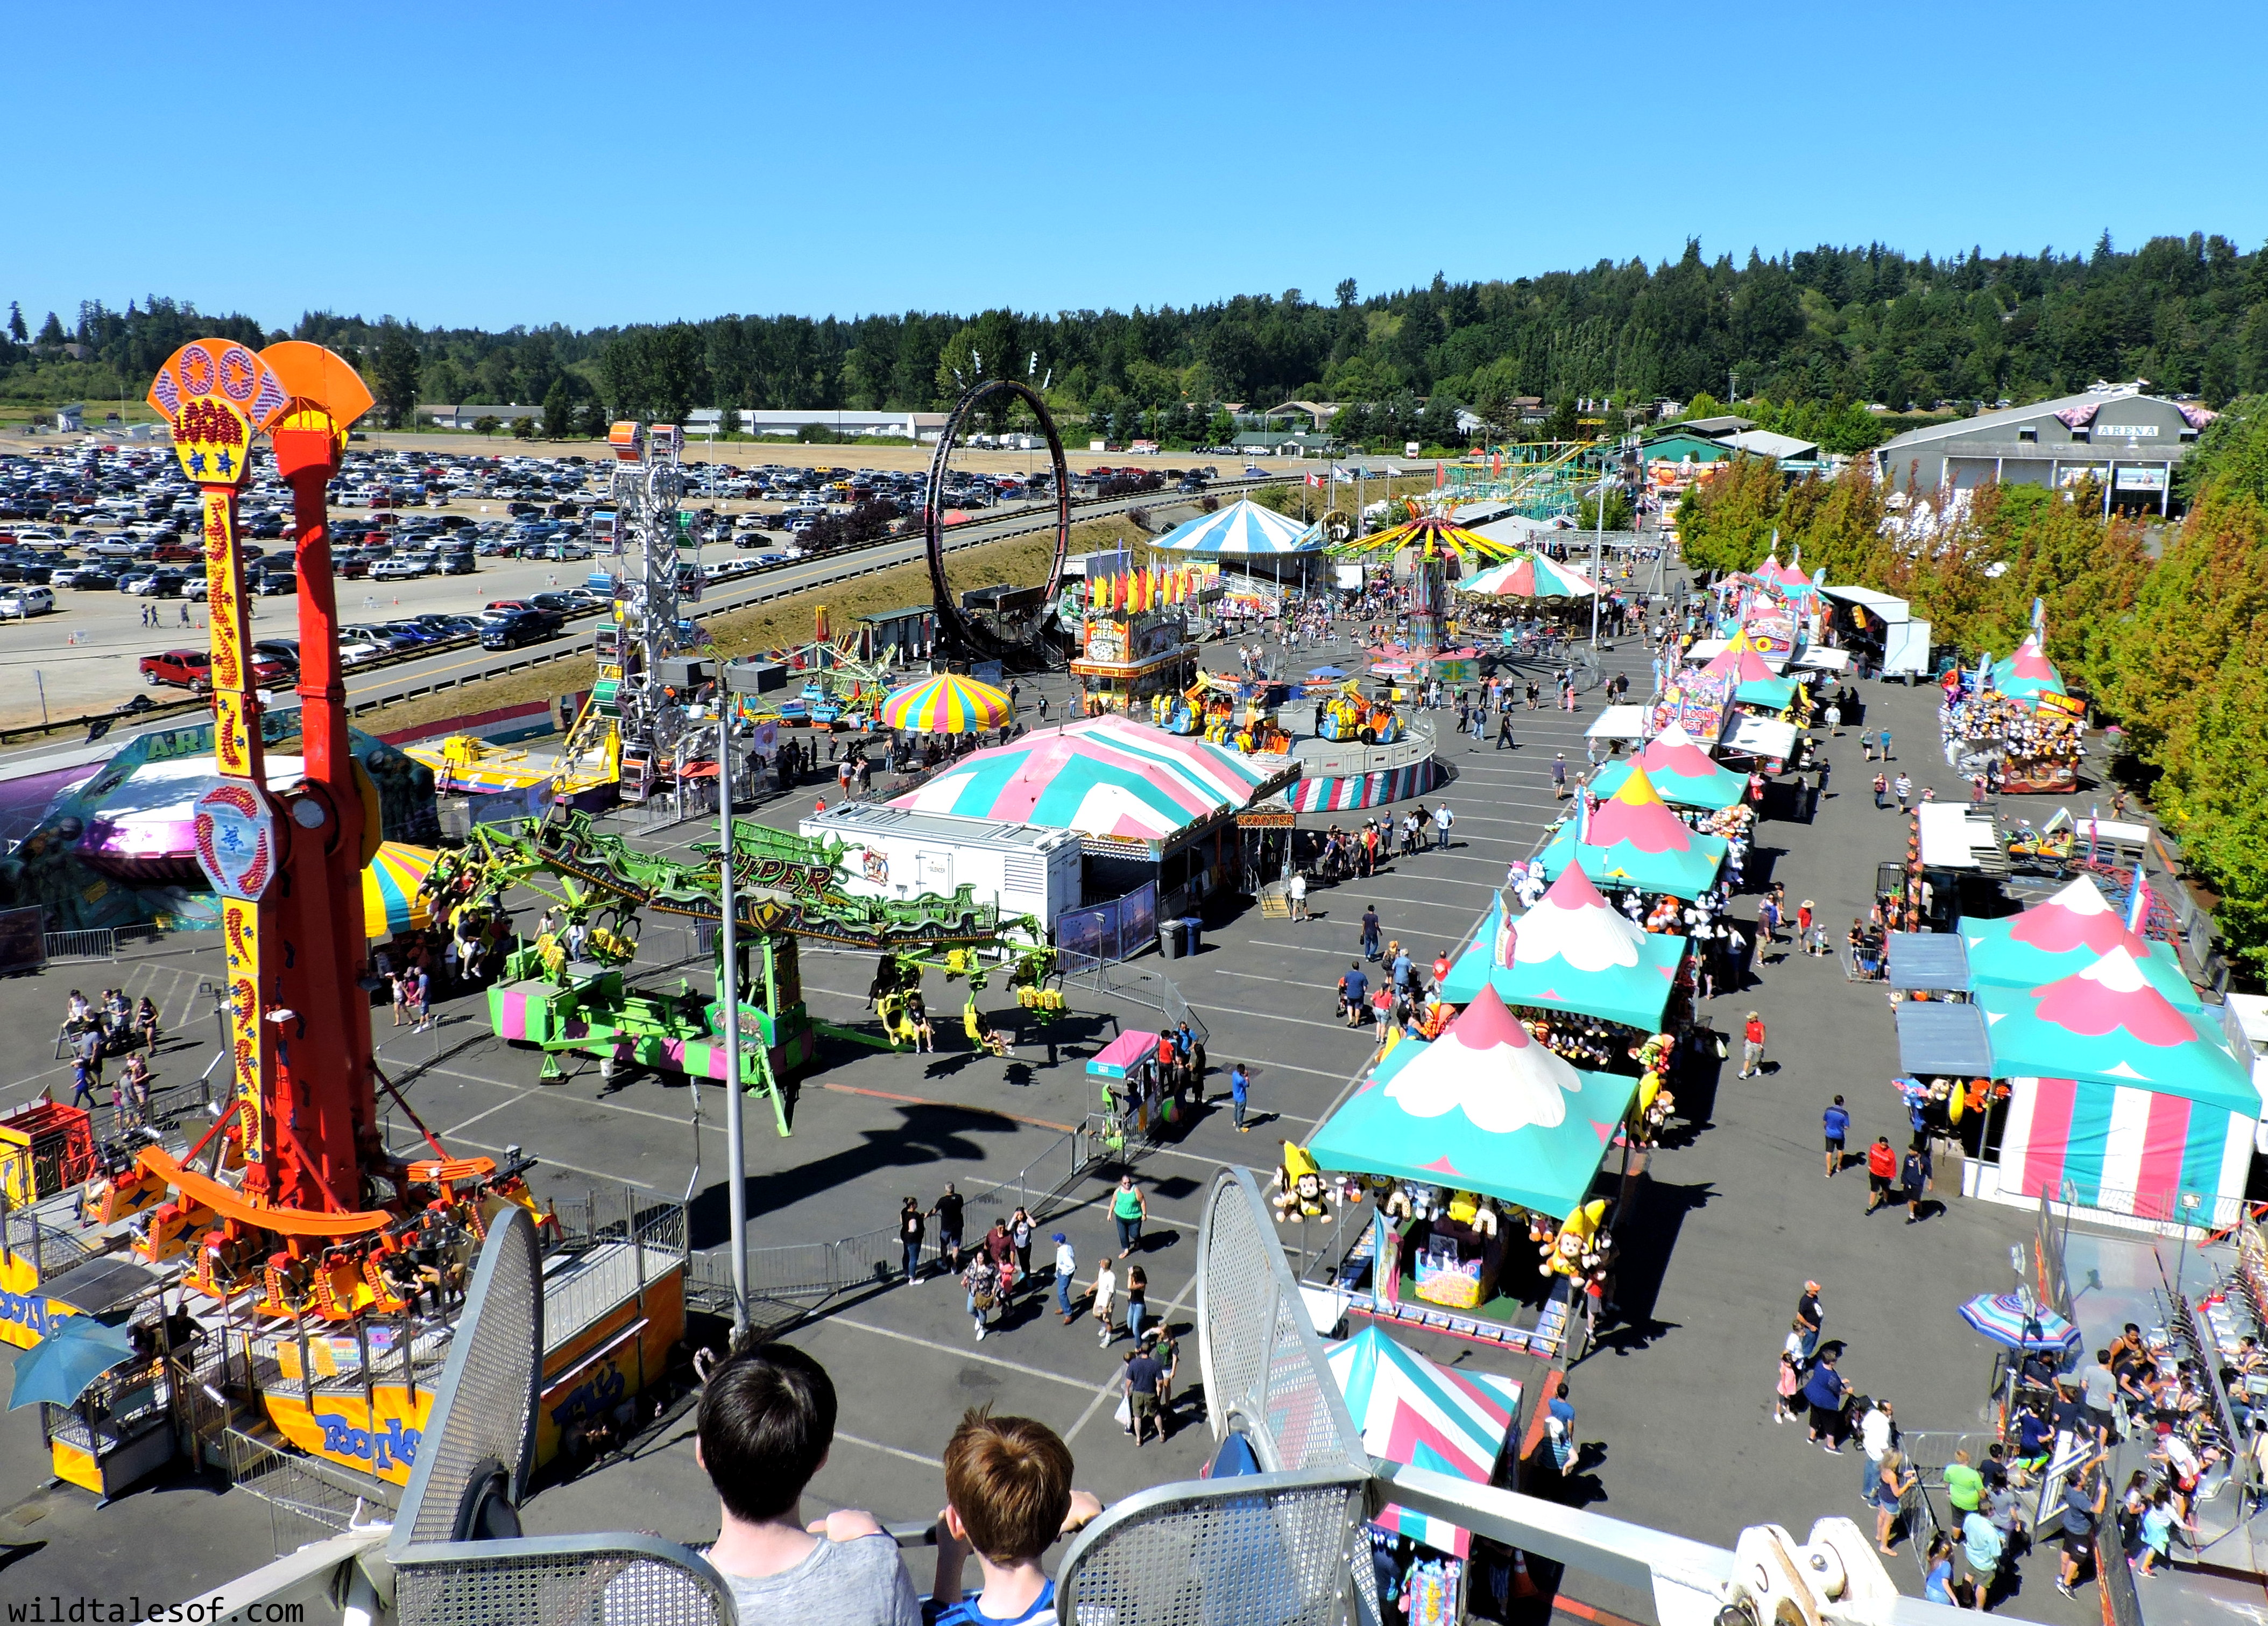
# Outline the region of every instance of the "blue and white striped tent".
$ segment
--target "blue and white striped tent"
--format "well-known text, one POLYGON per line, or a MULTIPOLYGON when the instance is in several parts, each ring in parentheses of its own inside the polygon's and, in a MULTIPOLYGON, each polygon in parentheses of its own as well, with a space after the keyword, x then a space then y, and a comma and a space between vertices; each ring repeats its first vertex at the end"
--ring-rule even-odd
POLYGON ((1151 544, 1156 548, 1219 555, 1276 556, 1318 551, 1323 544, 1319 523, 1306 525, 1244 498, 1233 504, 1179 526, 1151 544))

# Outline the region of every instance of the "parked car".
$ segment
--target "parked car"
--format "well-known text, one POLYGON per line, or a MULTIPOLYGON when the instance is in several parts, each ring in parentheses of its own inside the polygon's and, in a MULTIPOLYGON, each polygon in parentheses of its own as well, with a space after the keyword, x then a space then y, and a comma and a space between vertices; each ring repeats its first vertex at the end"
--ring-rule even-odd
POLYGON ((55 595, 48 587, 25 583, 20 583, 0 590, 0 618, 23 618, 51 612, 55 608, 55 595))
POLYGON ((453 549, 438 555, 438 573, 446 576, 459 576, 476 573, 477 565, 474 553, 453 549))
POLYGON ((277 595, 297 593, 298 582, 296 572, 287 569, 271 570, 253 573, 247 580, 249 590, 256 595, 277 595))
POLYGON ((343 666, 350 667, 364 663, 391 653, 387 647, 366 637, 357 636, 350 637, 342 636, 338 646, 339 657, 343 666))
MULTIPOLYGON (((142 658, 138 666, 144 684, 180 686, 201 693, 211 687, 211 664, 210 654, 204 650, 183 648, 142 658)), ((286 676, 284 669, 275 661, 255 658, 251 666, 254 682, 263 687, 274 685, 286 676)))
POLYGON ((563 628, 562 618, 556 614, 541 610, 517 610, 497 617, 481 634, 482 647, 489 649, 509 649, 557 636, 563 628))
POLYGON ((187 581, 186 573, 173 570, 159 570, 122 580, 122 590, 136 595, 149 597, 179 597, 187 581))
POLYGON ((404 557, 382 559, 371 568, 371 579, 380 580, 417 579, 429 574, 429 566, 423 559, 404 557))
POLYGON ((299 646, 296 639, 267 639, 255 641, 252 647, 255 658, 272 661, 289 675, 296 676, 300 666, 299 646))

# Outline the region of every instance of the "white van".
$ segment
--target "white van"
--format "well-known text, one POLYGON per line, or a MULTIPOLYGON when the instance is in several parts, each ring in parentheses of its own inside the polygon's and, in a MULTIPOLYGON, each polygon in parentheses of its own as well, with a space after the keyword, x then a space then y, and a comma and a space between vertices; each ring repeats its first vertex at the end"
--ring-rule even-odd
POLYGON ((20 618, 52 612, 55 608, 55 597, 51 589, 44 585, 12 584, 0 589, 0 618, 14 617, 20 618))

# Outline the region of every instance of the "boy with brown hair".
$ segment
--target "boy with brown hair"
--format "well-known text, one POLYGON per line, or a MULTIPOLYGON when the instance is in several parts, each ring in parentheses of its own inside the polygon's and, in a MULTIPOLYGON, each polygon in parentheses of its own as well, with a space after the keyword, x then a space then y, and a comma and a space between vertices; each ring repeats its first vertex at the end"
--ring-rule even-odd
POLYGON ((932 1626, 1057 1626, 1054 1585, 1041 1564, 1042 1556, 1057 1537, 1080 1528, 1101 1511, 1094 1497, 1071 1489, 1072 1455, 1056 1431, 1033 1418, 994 1415, 988 1407, 968 1411, 943 1455, 948 1504, 940 1512, 932 1604, 938 1609, 932 1626), (976 1600, 962 1599, 964 1558, 973 1550, 985 1582, 976 1600))

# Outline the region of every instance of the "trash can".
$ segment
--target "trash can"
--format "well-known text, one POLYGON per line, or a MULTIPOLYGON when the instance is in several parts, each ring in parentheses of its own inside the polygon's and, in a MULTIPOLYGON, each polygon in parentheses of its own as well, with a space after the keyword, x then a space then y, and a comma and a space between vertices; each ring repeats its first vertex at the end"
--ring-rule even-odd
POLYGON ((1202 918, 1195 915, 1182 918, 1177 924, 1186 931, 1187 936, 1185 954, 1192 957, 1199 952, 1201 945, 1202 918))
POLYGON ((1183 936, 1179 920, 1160 921, 1159 940, 1161 953, 1167 960, 1178 960, 1183 954, 1183 936))

